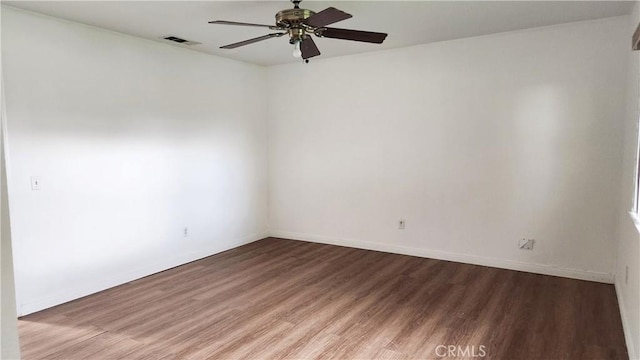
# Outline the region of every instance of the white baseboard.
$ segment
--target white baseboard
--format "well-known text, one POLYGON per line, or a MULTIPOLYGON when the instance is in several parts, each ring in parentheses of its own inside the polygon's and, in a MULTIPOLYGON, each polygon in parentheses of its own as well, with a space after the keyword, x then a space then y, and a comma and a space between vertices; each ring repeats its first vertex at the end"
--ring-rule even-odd
POLYGON ((275 230, 270 229, 269 234, 274 237, 335 245, 356 248, 408 255, 477 265, 555 276, 612 284, 614 283, 614 278, 613 274, 561 267, 552 265, 530 263, 479 256, 467 254, 449 252, 420 248, 416 248, 368 242, 357 240, 333 238, 324 236, 275 230))
POLYGON ((18 316, 22 316, 39 311, 77 299, 86 296, 147 276, 222 252, 268 237, 268 233, 263 233, 255 234, 228 242, 223 246, 215 246, 165 259, 151 264, 147 263, 139 268, 114 274, 114 275, 96 282, 87 287, 65 288, 51 295, 26 302, 22 302, 18 307, 18 316))
POLYGON ((624 335, 627 348, 628 355, 630 360, 638 360, 639 358, 635 350, 633 338, 630 332, 631 328, 628 322, 627 312, 623 297, 622 298, 620 286, 621 286, 617 278, 614 284, 615 284, 615 288, 622 321, 624 335))

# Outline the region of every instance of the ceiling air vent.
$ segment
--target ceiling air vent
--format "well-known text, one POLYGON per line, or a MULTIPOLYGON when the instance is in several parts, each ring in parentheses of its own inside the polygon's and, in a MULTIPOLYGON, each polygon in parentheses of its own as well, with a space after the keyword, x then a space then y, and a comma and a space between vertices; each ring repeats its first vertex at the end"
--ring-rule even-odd
POLYGON ((165 36, 167 37, 163 37, 162 39, 173 42, 178 44, 185 45, 197 45, 202 43, 188 40, 174 36, 165 36))

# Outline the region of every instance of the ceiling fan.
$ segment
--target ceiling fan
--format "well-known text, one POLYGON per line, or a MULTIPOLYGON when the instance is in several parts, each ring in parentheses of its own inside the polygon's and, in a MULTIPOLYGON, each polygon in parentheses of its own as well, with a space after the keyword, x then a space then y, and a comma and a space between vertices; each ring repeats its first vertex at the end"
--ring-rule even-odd
POLYGON ((282 31, 223 46, 222 49, 232 49, 269 39, 288 35, 290 44, 294 45, 293 57, 303 58, 308 63, 308 59, 321 54, 311 36, 348 40, 381 44, 388 35, 383 33, 326 27, 329 25, 352 17, 353 16, 333 7, 328 8, 317 13, 307 9, 302 9, 298 6, 302 0, 290 0, 294 5, 293 9, 282 10, 275 15, 276 25, 267 25, 219 20, 208 22, 212 24, 263 27, 273 30, 282 31))

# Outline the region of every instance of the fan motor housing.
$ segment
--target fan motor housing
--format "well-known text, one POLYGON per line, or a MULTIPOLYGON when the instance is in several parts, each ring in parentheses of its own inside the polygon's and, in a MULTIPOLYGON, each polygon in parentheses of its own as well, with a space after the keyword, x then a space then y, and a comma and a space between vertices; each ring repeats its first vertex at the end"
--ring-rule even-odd
POLYGON ((307 9, 297 9, 289 9, 283 10, 277 13, 275 17, 277 26, 288 28, 299 24, 306 19, 315 14, 315 12, 307 9))

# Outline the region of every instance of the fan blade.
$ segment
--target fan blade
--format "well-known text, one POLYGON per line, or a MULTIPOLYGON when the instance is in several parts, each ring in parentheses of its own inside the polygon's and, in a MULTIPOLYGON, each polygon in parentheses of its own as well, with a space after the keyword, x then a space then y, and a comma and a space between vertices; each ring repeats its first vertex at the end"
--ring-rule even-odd
POLYGON ((347 19, 353 16, 335 8, 330 7, 317 13, 304 20, 303 23, 312 27, 323 27, 327 25, 347 19))
POLYGON ((274 26, 268 25, 258 24, 248 23, 236 22, 220 20, 215 20, 217 21, 210 21, 207 23, 212 24, 232 25, 241 26, 264 27, 269 28, 275 28, 274 26))
POLYGON ((388 35, 385 33, 372 32, 355 30, 334 28, 324 28, 319 31, 316 35, 323 37, 340 39, 373 43, 377 43, 379 44, 383 42, 388 35))
POLYGON ((300 49, 302 53, 302 57, 303 59, 307 59, 321 54, 315 43, 311 37, 312 36, 307 36, 301 43, 300 45, 300 49))
POLYGON ((287 33, 273 33, 266 35, 247 40, 235 43, 220 47, 222 49, 231 49, 235 48, 254 43, 272 38, 282 36, 287 33))

